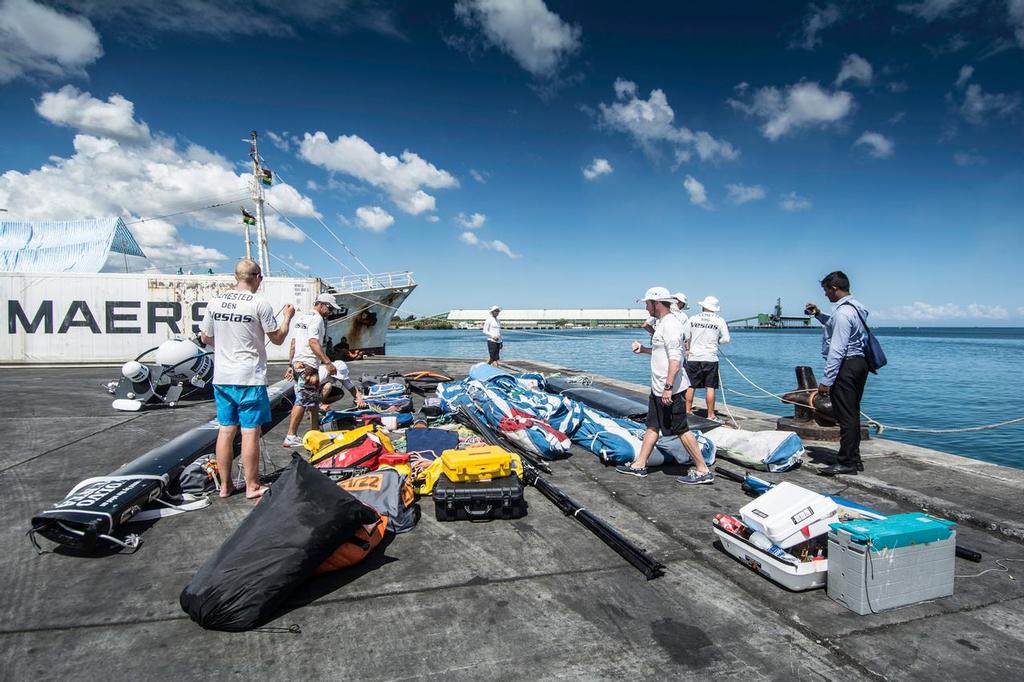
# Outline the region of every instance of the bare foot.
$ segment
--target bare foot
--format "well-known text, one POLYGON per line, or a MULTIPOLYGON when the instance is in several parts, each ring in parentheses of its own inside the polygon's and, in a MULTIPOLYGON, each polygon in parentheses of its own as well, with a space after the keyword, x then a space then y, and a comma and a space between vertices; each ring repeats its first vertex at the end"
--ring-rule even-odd
POLYGON ((233 486, 227 487, 221 486, 219 494, 220 498, 226 498, 232 496, 236 492, 234 487, 233 486))
POLYGON ((262 486, 255 490, 247 489, 246 494, 246 499, 252 500, 261 498, 262 496, 269 488, 265 486, 262 486))

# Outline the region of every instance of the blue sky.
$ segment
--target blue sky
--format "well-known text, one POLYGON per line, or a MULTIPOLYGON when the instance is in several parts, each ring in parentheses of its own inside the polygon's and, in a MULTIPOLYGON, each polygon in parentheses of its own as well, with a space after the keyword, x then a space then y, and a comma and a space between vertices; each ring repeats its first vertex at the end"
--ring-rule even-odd
MULTIPOLYGON (((1024 0, 776 3, 557 2, 496 0, 306 2, 292 7, 266 2, 58 2, 0 0, 0 201, 5 217, 35 219, 121 214, 129 222, 242 197, 247 131, 259 130, 267 163, 280 177, 269 199, 302 233, 270 211, 271 251, 299 272, 336 276, 358 268, 317 217, 376 271, 410 268, 421 285, 405 306, 418 315, 459 307, 626 307, 651 284, 722 299, 727 319, 769 310, 778 295, 794 314, 808 298, 821 299, 816 280, 836 267, 850 274, 855 292, 884 324, 1023 324, 1024 300, 1016 273, 1024 250, 1024 78, 1024 0)), ((146 251, 164 269, 226 270, 242 250, 237 204, 130 225, 146 251)))

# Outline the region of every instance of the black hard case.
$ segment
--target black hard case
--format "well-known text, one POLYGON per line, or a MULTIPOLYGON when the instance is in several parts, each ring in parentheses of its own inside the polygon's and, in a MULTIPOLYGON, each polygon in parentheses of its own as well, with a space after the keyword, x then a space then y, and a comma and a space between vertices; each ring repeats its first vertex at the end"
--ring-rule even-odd
POLYGON ((437 521, 450 521, 463 520, 480 521, 492 519, 515 519, 526 515, 527 505, 524 498, 522 481, 514 474, 509 476, 486 481, 453 483, 443 474, 438 478, 433 491, 437 521))

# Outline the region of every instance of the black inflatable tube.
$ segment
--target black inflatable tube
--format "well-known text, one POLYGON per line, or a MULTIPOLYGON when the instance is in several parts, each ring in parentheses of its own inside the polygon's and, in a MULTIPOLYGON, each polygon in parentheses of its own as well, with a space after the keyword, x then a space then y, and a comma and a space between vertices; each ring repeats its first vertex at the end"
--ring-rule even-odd
MULTIPOLYGON (((64 499, 32 518, 30 533, 37 533, 59 544, 88 549, 93 548, 98 539, 107 539, 116 528, 130 520, 141 507, 159 497, 170 483, 191 463, 215 446, 220 427, 218 420, 213 418, 142 455, 105 476, 85 480, 74 487, 64 499)), ((292 382, 282 380, 267 388, 272 410, 279 406, 292 387, 292 382)))

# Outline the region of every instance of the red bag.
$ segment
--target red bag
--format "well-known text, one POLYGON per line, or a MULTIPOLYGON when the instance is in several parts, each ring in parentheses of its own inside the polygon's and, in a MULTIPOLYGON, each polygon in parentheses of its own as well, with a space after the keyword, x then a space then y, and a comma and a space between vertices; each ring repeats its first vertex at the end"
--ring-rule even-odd
POLYGON ((379 465, 380 456, 385 450, 384 446, 374 438, 366 437, 355 445, 347 444, 347 447, 339 447, 337 452, 331 452, 317 461, 313 466, 321 469, 353 467, 367 467, 375 470, 379 465))

